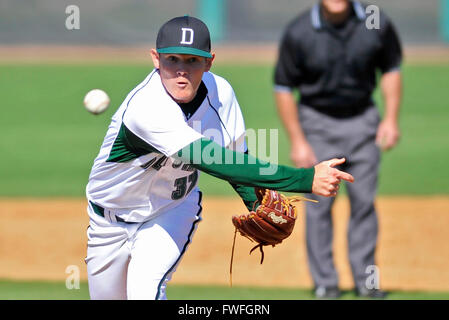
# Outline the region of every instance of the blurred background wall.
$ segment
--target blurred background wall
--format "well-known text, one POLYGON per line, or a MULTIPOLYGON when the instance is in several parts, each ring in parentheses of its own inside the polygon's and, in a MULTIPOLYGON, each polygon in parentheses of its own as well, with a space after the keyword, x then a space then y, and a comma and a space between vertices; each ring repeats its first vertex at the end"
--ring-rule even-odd
MULTIPOLYGON (((205 20, 209 26, 216 44, 240 43, 244 44, 278 42, 285 24, 301 11, 314 4, 315 0, 154 0, 30 0, 0 0, 0 45, 44 44, 53 45, 105 45, 109 46, 152 45, 161 24, 171 17, 187 14, 199 17, 205 20), (80 29, 67 32, 65 22, 69 15, 65 12, 68 5, 76 5, 80 11, 80 29)), ((440 45, 449 39, 449 0, 373 0, 368 2, 377 5, 392 18, 405 44, 416 45, 440 45)))

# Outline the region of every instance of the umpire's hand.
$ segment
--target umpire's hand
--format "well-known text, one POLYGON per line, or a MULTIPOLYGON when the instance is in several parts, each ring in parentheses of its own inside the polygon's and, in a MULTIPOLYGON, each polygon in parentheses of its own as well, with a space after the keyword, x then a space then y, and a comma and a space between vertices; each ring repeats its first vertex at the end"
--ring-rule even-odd
POLYGON ((292 161, 295 165, 297 167, 307 167, 305 168, 311 167, 317 164, 319 162, 318 161, 312 147, 310 145, 306 140, 305 142, 292 144, 290 156, 292 161))
POLYGON ((334 167, 342 164, 345 162, 345 158, 337 159, 335 158, 330 160, 321 162, 315 166, 315 173, 313 182, 312 187, 312 193, 323 196, 327 197, 336 196, 338 191, 341 179, 352 183, 354 181, 354 177, 347 173, 334 168, 334 167))

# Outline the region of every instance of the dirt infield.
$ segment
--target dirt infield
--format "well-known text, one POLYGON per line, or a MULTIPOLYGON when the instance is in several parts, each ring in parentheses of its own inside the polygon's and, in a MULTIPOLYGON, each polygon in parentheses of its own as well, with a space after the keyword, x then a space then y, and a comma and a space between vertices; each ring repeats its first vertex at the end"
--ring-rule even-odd
MULTIPOLYGON (((66 269, 69 265, 79 266, 82 279, 86 279, 86 268, 83 260, 86 248, 86 231, 88 220, 85 210, 86 202, 82 199, 57 199, 53 200, 19 199, 1 199, 0 206, 0 278, 61 280, 67 278, 66 269)), ((449 196, 420 198, 394 197, 380 198, 377 202, 380 230, 377 256, 381 274, 381 285, 387 289, 449 291, 449 244, 448 239, 449 219, 449 196)), ((230 215, 246 210, 238 198, 212 198, 208 197, 203 202, 203 220, 199 225, 193 241, 172 281, 176 283, 228 285, 229 281, 229 263, 234 229, 230 221, 230 215)), ((259 264, 259 254, 247 255, 252 245, 246 238, 237 237, 233 276, 233 285, 308 287, 312 285, 307 267, 304 238, 304 219, 302 206, 299 205, 300 217, 293 235, 280 246, 265 248, 265 261, 263 265, 259 264)), ((335 224, 335 263, 340 275, 340 283, 343 288, 350 288, 352 284, 346 249, 346 225, 348 218, 348 201, 343 197, 337 199, 333 217, 335 224)))

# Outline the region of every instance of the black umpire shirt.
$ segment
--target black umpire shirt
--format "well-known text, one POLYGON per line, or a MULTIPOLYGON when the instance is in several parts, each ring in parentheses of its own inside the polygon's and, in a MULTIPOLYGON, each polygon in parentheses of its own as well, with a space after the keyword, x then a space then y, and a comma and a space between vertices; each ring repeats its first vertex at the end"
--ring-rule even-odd
POLYGON ((380 12, 379 28, 368 28, 365 22, 369 16, 365 12, 365 6, 356 1, 351 1, 351 14, 341 25, 333 25, 324 19, 319 2, 311 9, 301 14, 288 24, 284 32, 279 49, 279 54, 274 77, 276 91, 287 90, 298 87, 300 94, 300 103, 304 104, 329 114, 350 115, 358 113, 368 106, 373 105, 372 94, 376 85, 376 74, 378 70, 383 73, 389 72, 399 69, 402 58, 401 46, 396 32, 391 22, 386 15, 380 12))

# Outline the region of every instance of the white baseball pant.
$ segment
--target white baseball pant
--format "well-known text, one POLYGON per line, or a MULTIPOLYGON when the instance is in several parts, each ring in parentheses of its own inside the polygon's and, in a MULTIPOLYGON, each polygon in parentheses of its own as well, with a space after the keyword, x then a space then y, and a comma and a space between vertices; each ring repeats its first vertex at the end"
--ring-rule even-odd
POLYGON ((194 190, 181 204, 144 223, 133 223, 117 222, 114 216, 105 209, 105 217, 98 216, 89 204, 88 211, 90 223, 87 233, 88 238, 86 263, 87 267, 90 298, 103 300, 116 299, 162 300, 166 299, 166 285, 175 271, 192 238, 198 224, 201 220, 201 194, 199 190, 194 190))

